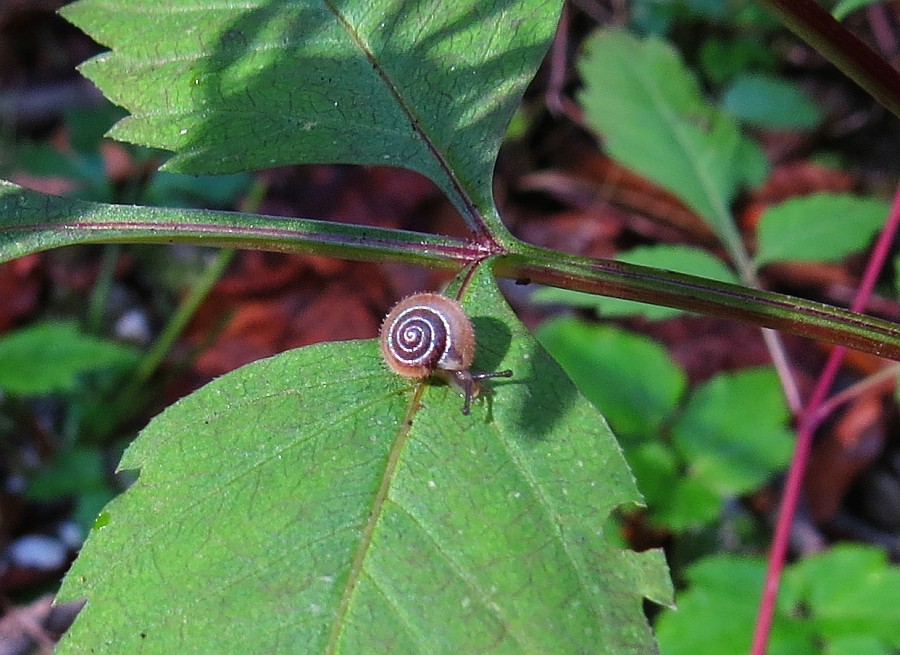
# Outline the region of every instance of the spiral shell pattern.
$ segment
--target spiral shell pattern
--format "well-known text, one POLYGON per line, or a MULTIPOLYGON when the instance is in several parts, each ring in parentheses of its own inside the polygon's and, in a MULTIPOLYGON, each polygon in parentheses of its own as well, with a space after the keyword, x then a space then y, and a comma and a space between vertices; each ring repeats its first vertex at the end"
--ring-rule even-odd
POLYGON ((421 366, 430 369, 436 369, 443 354, 449 347, 448 338, 450 328, 445 317, 433 308, 421 305, 413 305, 400 313, 390 326, 389 339, 392 352, 399 360, 410 366, 421 366))
POLYGON ((466 369, 471 365, 474 354, 474 330, 471 322, 457 301, 439 294, 423 293, 413 295, 398 303, 386 318, 382 328, 380 342, 383 358, 393 371, 405 377, 414 378, 423 378, 442 370, 456 371, 466 369))

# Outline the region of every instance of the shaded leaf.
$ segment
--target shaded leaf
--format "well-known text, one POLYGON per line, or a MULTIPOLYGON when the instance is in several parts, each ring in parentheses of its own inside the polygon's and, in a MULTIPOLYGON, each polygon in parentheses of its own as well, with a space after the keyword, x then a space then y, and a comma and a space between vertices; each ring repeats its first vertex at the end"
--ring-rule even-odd
POLYGON ((72 390, 76 386, 77 377, 81 374, 114 368, 120 370, 136 364, 139 355, 134 348, 113 342, 104 340, 82 333, 74 323, 63 322, 57 323, 49 322, 34 325, 0 337, 0 390, 10 393, 35 395, 72 390))
POLYGON ((102 643, 105 653, 219 652, 390 653, 553 652, 557 653, 650 652, 654 646, 642 612, 642 595, 668 603, 668 583, 660 553, 625 552, 610 544, 602 531, 613 508, 639 498, 621 454, 602 418, 586 403, 503 303, 491 279, 485 272, 475 277, 465 299, 479 335, 477 370, 511 369, 516 377, 493 383, 465 417, 457 390, 430 382, 424 389, 421 408, 405 421, 415 385, 386 371, 374 340, 320 344, 259 361, 224 376, 166 410, 149 425, 125 454, 121 467, 141 470, 136 484, 108 507, 65 582, 62 597, 88 596, 88 604, 59 647, 62 654, 90 651, 102 643))
POLYGON ((777 53, 772 50, 767 42, 758 38, 757 34, 748 31, 746 34, 729 33, 725 36, 711 36, 703 40, 698 53, 698 63, 702 68, 706 78, 719 86, 732 78, 749 70, 773 70, 781 64, 777 53))
POLYGON ((758 247, 755 260, 757 266, 773 261, 835 261, 866 247, 886 219, 889 207, 884 201, 847 194, 820 193, 792 199, 768 208, 760 219, 758 230, 758 247))
POLYGON ((84 64, 81 69, 112 101, 132 113, 110 131, 113 137, 176 152, 166 168, 191 173, 227 173, 298 163, 335 162, 403 166, 420 172, 434 180, 469 218, 473 204, 484 214, 492 209, 492 166, 505 129, 552 37, 561 3, 556 0, 435 2, 310 2, 275 0, 212 4, 198 0, 160 2, 125 0, 83 0, 65 8, 62 14, 112 50, 84 64))
POLYGON ((794 82, 774 76, 755 73, 746 73, 735 78, 726 91, 723 100, 723 107, 744 122, 755 126, 772 129, 812 129, 821 122, 822 116, 818 106, 794 82))
POLYGON ((103 456, 99 449, 91 447, 76 447, 59 454, 46 466, 39 471, 28 480, 27 493, 30 498, 47 500, 106 486, 103 467, 103 456))
POLYGON ((575 382, 581 392, 602 411, 618 434, 628 439, 657 433, 662 422, 674 408, 685 389, 686 377, 661 345, 647 338, 609 326, 593 325, 571 319, 558 319, 546 322, 537 332, 537 337, 575 382))
POLYGON ((721 495, 740 494, 755 489, 789 461, 793 444, 792 434, 788 428, 789 414, 775 372, 767 367, 716 376, 693 392, 682 414, 672 426, 673 444, 689 466, 690 474, 721 495))
POLYGON ((75 506, 72 518, 82 527, 85 533, 89 530, 99 512, 105 504, 115 497, 116 492, 109 481, 104 463, 104 455, 97 448, 77 446, 71 449, 57 454, 48 465, 42 468, 29 478, 26 490, 27 497, 48 501, 57 501, 69 496, 75 498, 75 506))

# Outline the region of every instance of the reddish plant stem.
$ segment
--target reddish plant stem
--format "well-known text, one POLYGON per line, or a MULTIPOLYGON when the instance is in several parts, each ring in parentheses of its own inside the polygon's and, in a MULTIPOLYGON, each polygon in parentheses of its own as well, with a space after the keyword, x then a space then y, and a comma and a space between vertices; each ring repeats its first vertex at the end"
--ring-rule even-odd
MULTIPOLYGON (((751 647, 751 655, 764 655, 769 639, 777 595, 789 545, 791 529, 801 493, 804 476, 809 457, 814 432, 822 418, 819 408, 823 405, 847 349, 838 345, 831 352, 810 399, 800 417, 795 448, 787 476, 784 493, 777 521, 751 647)), ((890 247, 900 225, 900 185, 898 185, 889 215, 868 263, 859 289, 851 305, 853 311, 860 312, 865 308, 876 282, 890 251, 890 247)))
POLYGON ((890 393, 897 387, 897 377, 900 372, 900 364, 894 363, 882 368, 878 371, 847 387, 838 393, 832 396, 821 405, 816 416, 816 426, 840 407, 866 394, 881 394, 890 393))
POLYGON ((562 100, 566 74, 568 67, 568 60, 567 56, 569 41, 569 35, 570 9, 568 4, 564 4, 561 13, 555 37, 551 46, 550 57, 550 71, 545 98, 546 105, 552 114, 557 115, 564 113, 562 100))
POLYGON ((900 116, 900 73, 866 44, 832 17, 828 12, 814 0, 759 0, 760 4, 768 8, 786 26, 807 42, 896 116, 900 116))

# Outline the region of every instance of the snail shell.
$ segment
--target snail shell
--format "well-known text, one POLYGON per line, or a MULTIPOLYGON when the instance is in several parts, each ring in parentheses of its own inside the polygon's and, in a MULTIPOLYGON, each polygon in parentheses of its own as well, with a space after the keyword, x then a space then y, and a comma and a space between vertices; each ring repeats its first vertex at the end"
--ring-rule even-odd
POLYGON ((448 297, 433 293, 420 293, 408 297, 396 305, 385 318, 380 332, 380 347, 385 362, 396 373, 406 378, 423 379, 433 375, 442 377, 462 391, 464 397, 463 414, 469 414, 471 402, 479 393, 481 380, 494 377, 512 377, 512 371, 492 373, 471 373, 469 369, 474 358, 475 346, 475 335, 472 323, 458 302, 448 297))
POLYGON ((409 378, 422 379, 439 370, 452 371, 465 370, 469 368, 474 358, 475 336, 471 321, 457 301, 443 295, 431 293, 420 293, 409 297, 397 304, 386 317, 381 330, 380 342, 382 354, 389 367, 399 375, 409 378))

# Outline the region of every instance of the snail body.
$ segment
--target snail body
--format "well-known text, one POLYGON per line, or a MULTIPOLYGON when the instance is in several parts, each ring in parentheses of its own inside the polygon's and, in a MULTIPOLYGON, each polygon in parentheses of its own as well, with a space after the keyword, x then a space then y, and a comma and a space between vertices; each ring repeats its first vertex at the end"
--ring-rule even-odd
POLYGON ((492 373, 473 373, 469 370, 475 355, 475 332, 471 321, 457 301, 437 293, 419 293, 408 297, 397 304, 384 319, 380 335, 380 346, 383 358, 391 370, 404 377, 419 380, 434 376, 442 377, 460 389, 464 396, 463 413, 468 415, 472 399, 478 396, 481 379, 496 377, 511 377, 512 371, 492 373))

